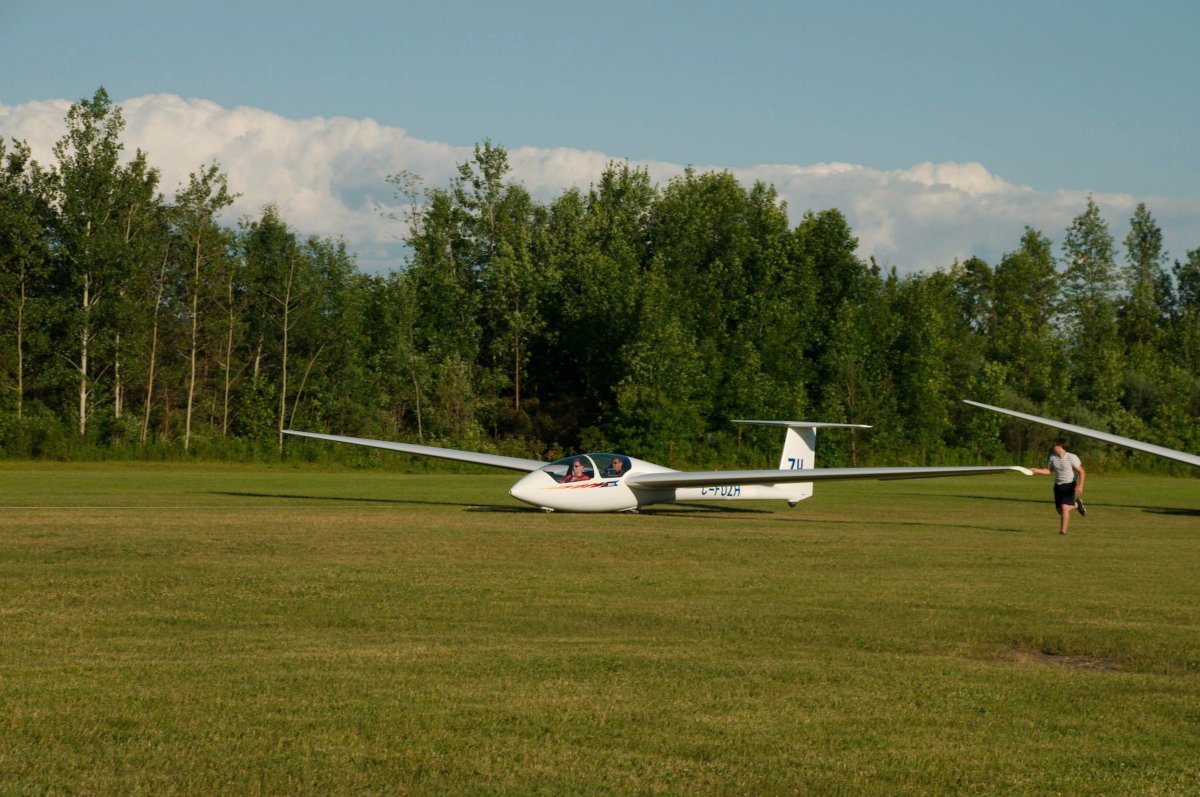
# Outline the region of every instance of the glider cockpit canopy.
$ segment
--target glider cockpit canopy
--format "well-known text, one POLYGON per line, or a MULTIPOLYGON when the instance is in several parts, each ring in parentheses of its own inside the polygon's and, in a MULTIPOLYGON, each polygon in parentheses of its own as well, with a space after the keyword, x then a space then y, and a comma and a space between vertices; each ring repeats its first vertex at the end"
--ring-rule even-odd
POLYGON ((557 460, 543 467, 542 470, 553 478, 556 482, 592 480, 598 476, 602 478, 621 478, 630 470, 630 458, 617 454, 594 452, 596 453, 581 454, 557 460), (614 465, 618 460, 620 465, 614 465))

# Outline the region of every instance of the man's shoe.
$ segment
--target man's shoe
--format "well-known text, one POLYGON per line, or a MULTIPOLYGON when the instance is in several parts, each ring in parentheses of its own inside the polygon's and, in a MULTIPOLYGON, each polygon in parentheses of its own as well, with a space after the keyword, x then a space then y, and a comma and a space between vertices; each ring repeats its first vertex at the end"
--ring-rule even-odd
POLYGON ((1076 497, 1076 507, 1081 517, 1086 516, 1087 512, 1083 502, 1080 498, 1076 497))

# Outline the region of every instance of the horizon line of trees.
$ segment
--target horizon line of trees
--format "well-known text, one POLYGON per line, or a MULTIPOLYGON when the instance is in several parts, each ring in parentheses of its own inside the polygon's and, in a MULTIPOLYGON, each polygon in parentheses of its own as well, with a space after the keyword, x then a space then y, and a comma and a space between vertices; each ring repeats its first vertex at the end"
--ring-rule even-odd
MULTIPOLYGON (((994 266, 975 256, 938 272, 902 276, 856 257, 857 239, 839 210, 808 211, 794 227, 774 187, 760 183, 746 189, 729 172, 687 173, 659 188, 642 169, 612 162, 586 191, 573 188, 542 204, 510 178, 507 151, 484 141, 447 186, 424 188, 418 176, 403 172, 387 178, 405 205, 410 262, 390 275, 364 275, 341 239, 297 236, 273 205, 229 228, 218 220, 236 198, 217 164, 203 165, 167 200, 145 152, 123 159, 121 111, 102 89, 71 107, 50 168, 35 163, 25 142, 0 143, 0 455, 10 457, 169 457, 276 458, 294 446, 307 457, 379 458, 369 451, 330 453, 313 444, 282 443, 290 427, 554 458, 573 449, 613 449, 678 465, 761 464, 777 457, 776 434, 731 425, 735 418, 788 418, 871 423, 874 431, 831 433, 821 439, 821 464, 924 464, 1025 459, 1054 433, 962 405, 961 397, 1022 409, 1194 452, 1200 446, 1200 247, 1169 265, 1160 230, 1146 206, 1138 205, 1120 247, 1092 199, 1066 230, 1058 254, 1047 235, 1031 227, 994 266)), ((1128 455, 1109 450, 1106 463, 1119 467, 1128 455)))

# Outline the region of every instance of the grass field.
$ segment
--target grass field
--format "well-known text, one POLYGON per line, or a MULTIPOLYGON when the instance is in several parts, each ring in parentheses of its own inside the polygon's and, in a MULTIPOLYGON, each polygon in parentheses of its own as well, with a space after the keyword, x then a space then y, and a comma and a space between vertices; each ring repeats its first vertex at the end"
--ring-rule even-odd
POLYGON ((636 516, 544 515, 509 500, 510 476, 405 475, 297 468, 0 464, 0 794, 930 794, 1197 794, 1200 784, 1200 480, 1089 474, 1088 513, 1060 538, 1046 478, 1003 477, 817 485, 816 496, 795 509, 759 502, 668 506, 636 516))

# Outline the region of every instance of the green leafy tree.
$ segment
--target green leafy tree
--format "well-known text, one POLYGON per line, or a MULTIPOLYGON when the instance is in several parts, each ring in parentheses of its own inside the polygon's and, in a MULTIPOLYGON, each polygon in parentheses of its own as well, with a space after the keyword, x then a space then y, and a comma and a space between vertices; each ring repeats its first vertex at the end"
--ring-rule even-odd
POLYGON ((475 410, 478 403, 475 368, 482 346, 478 312, 481 302, 476 274, 474 244, 468 230, 468 210, 457 201, 453 191, 434 189, 426 194, 427 202, 418 212, 408 240, 413 250, 412 263, 406 275, 415 295, 421 297, 420 312, 413 326, 412 334, 417 350, 423 352, 428 365, 428 389, 422 393, 429 398, 425 433, 440 436, 448 433, 460 443, 475 435, 475 410))
POLYGON ((7 351, 0 361, 5 363, 3 377, 8 381, 16 418, 23 419, 29 357, 30 319, 36 318, 41 299, 38 294, 45 282, 50 250, 47 229, 50 216, 47 175, 32 157, 30 148, 22 142, 14 141, 12 150, 8 151, 0 139, 0 299, 3 303, 3 334, 7 351))
POLYGON ((838 209, 829 209, 818 213, 806 212, 793 232, 797 253, 811 264, 811 279, 815 289, 814 306, 814 324, 819 331, 813 338, 813 354, 817 354, 828 345, 833 334, 833 320, 842 312, 844 304, 861 305, 878 286, 880 277, 878 269, 862 261, 856 254, 858 241, 844 215, 838 209))
POLYGON ((1073 333, 1068 343, 1072 366, 1082 397, 1102 413, 1114 412, 1120 398, 1121 348, 1117 323, 1116 291, 1118 284, 1118 273, 1114 260, 1114 241, 1094 199, 1089 195, 1086 210, 1074 219, 1067 231, 1063 244, 1063 254, 1066 267, 1062 280, 1067 316, 1073 333))
POLYGON ((120 231, 117 246, 117 266, 111 275, 110 298, 106 305, 112 372, 112 410, 116 436, 132 435, 136 420, 130 425, 125 422, 130 385, 144 376, 136 371, 142 360, 134 354, 141 348, 147 333, 142 290, 156 266, 164 234, 164 201, 158 192, 159 172, 150 166, 146 153, 139 150, 117 174, 116 192, 113 198, 114 214, 120 231))
POLYGON ((1185 262, 1176 262, 1173 271, 1177 288, 1177 303, 1169 327, 1168 345, 1178 358, 1177 362, 1186 372, 1193 375, 1200 374, 1200 248, 1188 251, 1185 262))
POLYGON ((971 257, 960 263, 956 262, 951 268, 950 273, 954 283, 954 291, 960 314, 974 334, 987 337, 994 334, 997 326, 996 299, 996 275, 986 261, 977 257, 971 257))
POLYGON ((1122 390, 1124 405, 1142 419, 1152 417, 1162 401, 1164 366, 1168 364, 1161 356, 1166 327, 1172 311, 1173 291, 1165 266, 1167 256, 1163 248, 1162 232, 1143 203, 1139 203, 1130 222, 1130 230, 1124 241, 1129 263, 1124 270, 1125 293, 1119 305, 1119 325, 1125 349, 1122 390))
POLYGON ((705 422, 728 429, 728 418, 755 415, 795 406, 793 374, 783 374, 777 363, 765 363, 759 353, 769 338, 777 336, 763 325, 780 321, 779 305, 763 296, 764 287, 781 288, 789 271, 790 242, 785 209, 774 190, 760 183, 747 190, 729 173, 698 174, 690 170, 670 183, 652 209, 649 229, 651 250, 703 366, 698 394, 706 397, 705 422))
POLYGON ((217 259, 214 280, 215 295, 213 299, 216 316, 215 325, 219 327, 219 366, 221 373, 221 416, 220 427, 222 439, 230 435, 233 420, 235 390, 248 365, 241 356, 247 333, 247 311, 251 304, 251 298, 248 294, 246 277, 247 271, 245 258, 237 245, 237 233, 230 229, 227 233, 232 249, 226 255, 217 259))
POLYGON ((899 412, 908 430, 914 464, 929 464, 940 455, 943 442, 950 429, 949 409, 952 405, 956 361, 970 345, 969 332, 959 313, 952 276, 938 273, 931 275, 915 275, 902 280, 898 285, 894 313, 898 322, 897 336, 891 346, 893 381, 899 412))
POLYGON ((1133 348, 1145 345, 1153 346, 1158 340, 1163 321, 1169 314, 1172 302, 1171 289, 1165 266, 1168 257, 1163 248, 1163 233, 1144 204, 1139 203, 1130 222, 1130 230, 1124 241, 1128 257, 1128 265, 1125 270, 1126 297, 1121 308, 1121 326, 1126 345, 1133 348))
MULTIPOLYGON (((778 219, 764 212, 764 224, 775 229, 763 238, 768 247, 765 252, 774 266, 764 269, 752 298, 746 326, 754 340, 761 366, 769 380, 767 404, 762 412, 771 417, 806 417, 820 395, 813 393, 816 365, 812 355, 816 347, 817 284, 813 275, 814 267, 812 254, 804 250, 799 237, 789 229, 784 229, 782 241, 778 236, 778 219)), ((777 446, 776 436, 767 434, 764 445, 777 446)))
POLYGON ((111 303, 118 290, 123 231, 119 216, 118 189, 121 167, 119 159, 123 146, 119 140, 124 124, 120 109, 114 106, 103 87, 90 100, 77 101, 67 113, 67 133, 53 148, 58 167, 54 174, 55 204, 58 214, 55 236, 54 288, 61 298, 60 315, 65 337, 74 341, 74 352, 63 352, 63 358, 70 363, 78 379, 77 430, 80 437, 85 437, 92 409, 97 350, 105 333, 110 332, 115 319, 101 302, 111 303))
POLYGON ((638 324, 623 351, 626 362, 626 374, 617 390, 617 410, 613 425, 617 444, 642 456, 678 461, 692 455, 707 426, 708 397, 705 393, 704 361, 680 314, 680 309, 664 275, 653 267, 643 282, 638 324))
POLYGON ((424 442, 426 431, 426 415, 432 378, 429 352, 422 344, 419 328, 422 301, 416 290, 416 283, 407 272, 398 272, 377 283, 374 293, 376 300, 370 314, 379 319, 377 329, 386 333, 373 337, 380 343, 372 354, 373 370, 379 375, 388 432, 393 436, 400 434, 405 427, 414 424, 418 442, 424 442))
POLYGON ((735 321, 729 343, 734 351, 721 353, 723 378, 718 399, 718 413, 727 417, 792 417, 802 413, 806 401, 803 364, 797 353, 803 349, 806 325, 797 322, 796 310, 804 311, 808 294, 794 292, 798 275, 791 259, 791 238, 785 206, 773 188, 759 182, 743 194, 739 225, 744 229, 743 250, 739 258, 744 293, 734 305, 735 321), (742 351, 746 362, 742 363, 737 351, 742 351))
POLYGON ((216 222, 218 215, 236 199, 228 190, 226 177, 214 163, 201 171, 190 175, 187 187, 177 193, 172 213, 173 230, 180 252, 180 261, 188 263, 185 299, 188 310, 188 378, 186 394, 185 428, 183 442, 185 451, 190 447, 193 431, 193 415, 195 410, 204 318, 219 295, 220 287, 216 277, 223 268, 221 263, 231 256, 232 236, 216 222))
POLYGON ((1018 395, 1038 403, 1049 400, 1055 406, 1065 406, 1069 386, 1065 378, 1070 373, 1063 352, 1067 341, 1060 338, 1054 323, 1060 314, 1059 279, 1051 241, 1039 231, 1026 226, 1019 248, 1002 256, 994 275, 994 331, 990 338, 989 360, 1006 365, 1010 388, 1018 395))
POLYGON ((461 214, 467 261, 478 286, 480 298, 487 310, 479 318, 482 342, 494 390, 493 418, 502 413, 500 389, 512 389, 511 417, 519 422, 522 415, 522 386, 531 351, 530 340, 545 326, 540 303, 555 275, 532 257, 534 206, 526 190, 521 186, 507 180, 510 170, 506 149, 486 141, 475 148, 473 159, 459 166, 459 176, 453 183, 452 194, 461 214))
POLYGON ((1187 251, 1187 259, 1182 263, 1177 261, 1173 270, 1176 282, 1178 295, 1178 307, 1180 311, 1195 310, 1200 310, 1200 248, 1187 251))
MULTIPOLYGON (((277 402, 274 418, 276 446, 280 452, 283 447, 283 430, 288 422, 292 383, 293 331, 315 307, 312 260, 274 206, 267 206, 258 219, 245 225, 243 233, 243 246, 250 292, 256 298, 250 314, 257 319, 251 328, 252 348, 248 353, 251 358, 252 403, 259 403, 269 384, 277 402)), ((261 412, 247 407, 247 417, 261 417, 261 412)), ((255 430, 262 441, 263 428, 255 430)))
POLYGON ((477 316, 479 301, 474 273, 469 258, 469 243, 464 230, 464 210, 456 205, 450 192, 434 189, 428 195, 428 201, 418 216, 420 223, 414 228, 408 241, 413 249, 413 260, 408 272, 417 292, 423 299, 419 332, 423 347, 430 351, 435 362, 452 357, 471 364, 476 360, 480 346, 480 332, 477 316))
POLYGON ((368 365, 368 337, 376 334, 386 336, 388 330, 367 328, 368 291, 375 283, 358 272, 356 262, 343 239, 310 238, 305 245, 306 258, 312 267, 308 275, 309 308, 294 331, 295 350, 302 355, 303 369, 293 397, 288 424, 296 427, 298 414, 303 406, 312 414, 341 428, 360 428, 369 425, 378 401, 372 387, 368 365))
POLYGON ((540 302, 557 274, 540 266, 533 256, 532 206, 525 190, 512 185, 506 193, 504 207, 507 223, 503 238, 498 244, 483 275, 483 293, 485 304, 489 309, 490 346, 492 354, 509 363, 505 370, 511 375, 514 414, 522 411, 522 382, 530 357, 530 339, 545 327, 540 302))
POLYGON ((618 387, 626 375, 624 349, 637 326, 642 275, 648 266, 650 213, 658 194, 645 170, 611 161, 588 191, 568 190, 549 206, 541 234, 535 241, 536 256, 557 276, 543 307, 547 326, 538 341, 542 406, 555 417, 541 421, 550 439, 575 444, 585 429, 593 438, 608 439, 616 432, 605 424, 616 406, 618 387))
MULTIPOLYGON (((811 284, 812 328, 810 347, 805 354, 812 375, 809 392, 823 421, 881 423, 890 388, 886 383, 881 356, 894 334, 894 324, 878 265, 862 261, 856 254, 858 242, 843 214, 834 208, 816 213, 806 212, 793 232, 796 255, 808 263, 811 284)), ((822 444, 822 459, 828 462, 859 462, 859 436, 852 432, 831 437, 822 444)))
MULTIPOLYGON (((881 328, 876 325, 887 317, 878 315, 880 295, 873 304, 843 304, 841 313, 832 319, 832 329, 823 330, 829 342, 822 355, 822 379, 813 389, 819 399, 818 410, 821 420, 852 423, 880 423, 881 402, 888 396, 879 387, 889 388, 886 383, 881 385, 879 369, 883 362, 876 356, 880 351, 876 338, 881 328)), ((850 431, 846 436, 835 436, 822 443, 822 459, 827 463, 847 462, 854 466, 859 463, 858 435, 850 431)))
POLYGON ((162 343, 169 331, 166 316, 166 306, 169 300, 168 292, 173 285, 173 266, 171 238, 165 231, 157 245, 162 253, 158 267, 149 271, 142 293, 143 297, 142 307, 146 310, 149 327, 145 347, 145 384, 141 426, 139 440, 144 447, 149 440, 152 414, 155 405, 154 400, 162 343))

